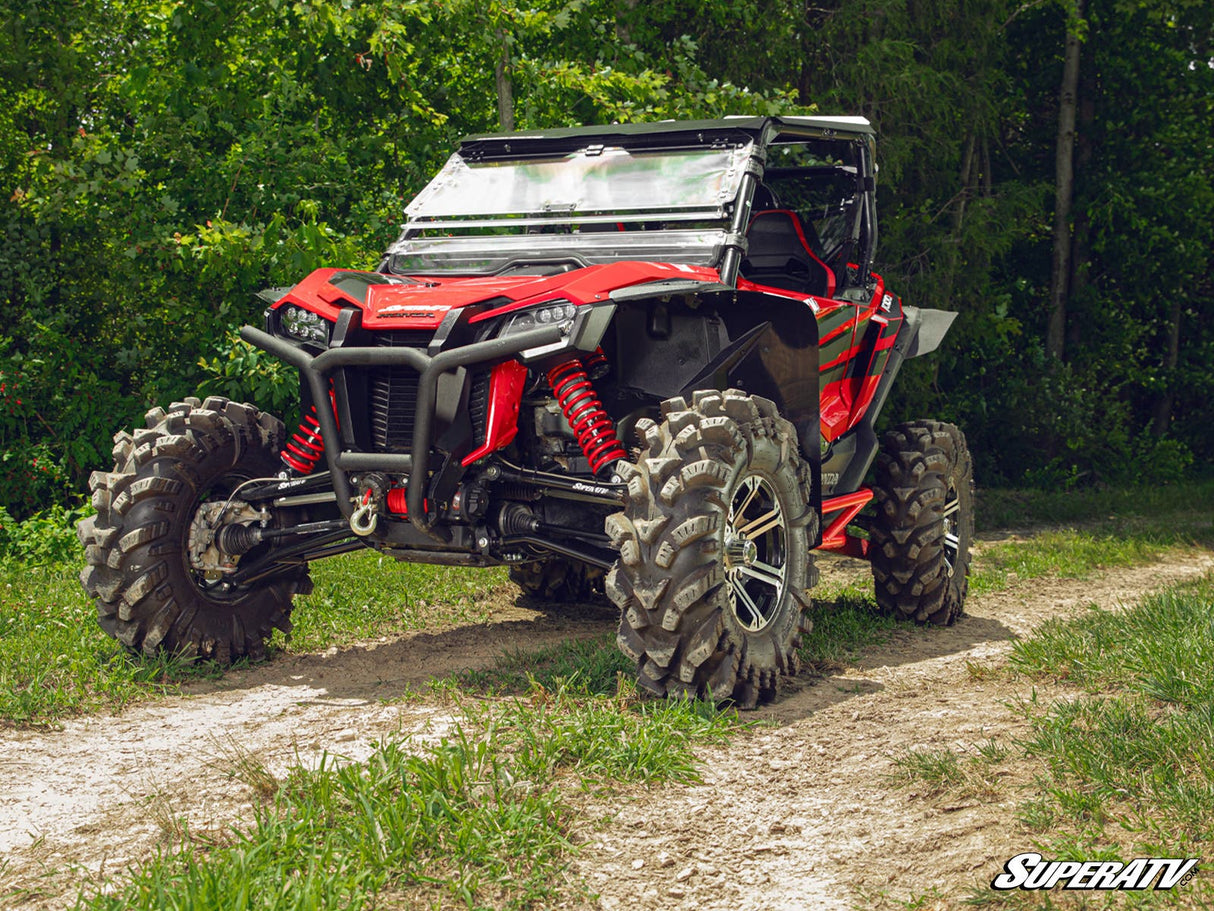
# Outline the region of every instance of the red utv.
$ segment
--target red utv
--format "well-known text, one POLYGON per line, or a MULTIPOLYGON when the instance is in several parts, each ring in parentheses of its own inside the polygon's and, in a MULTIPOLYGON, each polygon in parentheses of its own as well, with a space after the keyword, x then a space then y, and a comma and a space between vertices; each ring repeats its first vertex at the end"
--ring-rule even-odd
POLYGON ((224 661, 261 654, 274 628, 288 630, 293 595, 308 591, 308 562, 367 546, 405 561, 507 567, 524 592, 568 600, 601 586, 620 610, 619 646, 636 664, 643 690, 755 704, 774 695, 780 675, 795 674, 816 549, 870 559, 880 607, 926 623, 951 624, 963 609, 973 520, 971 462, 960 430, 931 420, 899 425, 878 441, 873 425, 904 359, 936 349, 954 314, 903 306, 871 269, 877 236, 873 129, 862 118, 760 117, 592 127, 469 137, 408 208, 403 232, 373 272, 324 268, 290 288, 266 292, 265 328, 244 327, 242 338, 299 369, 303 419, 295 432, 253 406, 214 397, 151 410, 144 429, 116 436, 115 467, 90 479, 96 515, 79 524, 89 563, 81 576, 106 630, 134 650, 169 650, 224 661))

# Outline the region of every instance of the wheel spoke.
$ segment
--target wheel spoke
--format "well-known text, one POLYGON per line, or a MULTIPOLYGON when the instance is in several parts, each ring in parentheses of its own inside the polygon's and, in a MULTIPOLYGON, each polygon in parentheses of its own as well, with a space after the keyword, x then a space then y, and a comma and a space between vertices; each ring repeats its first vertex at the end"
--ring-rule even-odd
POLYGON ((781 511, 777 503, 770 511, 760 516, 737 530, 740 535, 748 539, 753 540, 781 523, 781 511))
POLYGON ((944 545, 946 550, 955 555, 959 549, 959 536, 952 533, 946 533, 944 537, 944 545))
POLYGON ((745 604, 751 615, 752 620, 750 626, 756 628, 762 625, 764 618, 755 602, 745 587, 743 580, 739 576, 735 575, 730 578, 730 585, 737 598, 745 604))
POLYGON ((774 567, 760 561, 756 561, 749 566, 738 567, 738 572, 774 588, 778 595, 784 583, 784 569, 774 567))
POLYGON ((750 505, 759 489, 759 478, 755 476, 750 476, 743 481, 743 485, 748 488, 748 492, 745 498, 741 504, 731 509, 730 518, 730 525, 734 524, 738 518, 744 516, 746 510, 750 505))
POLYGON ((945 519, 959 512, 961 507, 959 498, 955 498, 946 503, 942 515, 945 519))

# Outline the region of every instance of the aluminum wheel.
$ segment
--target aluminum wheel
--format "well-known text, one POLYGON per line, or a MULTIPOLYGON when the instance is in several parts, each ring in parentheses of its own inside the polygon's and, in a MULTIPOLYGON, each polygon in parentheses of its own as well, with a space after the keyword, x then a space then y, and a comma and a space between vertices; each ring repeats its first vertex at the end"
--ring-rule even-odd
POLYGON ((731 608, 740 625, 749 632, 760 632, 771 622, 786 592, 786 568, 787 532, 784 514, 771 482, 759 474, 749 474, 742 479, 732 498, 724 536, 723 559, 728 585, 728 595, 731 608))
POLYGON ((951 578, 955 572, 960 545, 960 523, 961 501, 954 484, 950 483, 948 489, 942 515, 944 522, 943 554, 947 569, 947 575, 951 578))

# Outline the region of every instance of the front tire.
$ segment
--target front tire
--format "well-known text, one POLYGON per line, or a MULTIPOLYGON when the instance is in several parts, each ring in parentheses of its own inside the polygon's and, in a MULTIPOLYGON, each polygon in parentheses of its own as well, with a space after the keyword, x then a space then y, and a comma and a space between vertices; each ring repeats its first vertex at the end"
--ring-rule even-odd
POLYGON ((874 499, 877 514, 870 526, 871 560, 878 606, 891 615, 931 625, 948 626, 961 617, 968 585, 970 550, 974 526, 972 461, 963 433, 953 424, 931 421, 919 421, 899 425, 883 436, 875 472, 874 499))
POLYGON ((616 469, 629 486, 625 510, 610 517, 606 527, 621 555, 606 580, 607 594, 622 612, 617 643, 638 668, 638 685, 650 694, 733 701, 744 708, 774 699, 779 677, 798 673, 801 634, 806 630, 807 588, 817 582, 808 547, 815 535, 817 517, 808 502, 810 472, 799 457, 796 432, 768 400, 731 390, 695 392, 691 404, 678 397, 662 403, 663 423, 637 422, 648 448, 636 465, 621 462, 616 469))
POLYGON ((206 538, 207 520, 236 507, 241 481, 271 476, 280 468, 278 457, 285 435, 283 422, 248 405, 210 396, 204 403, 195 398, 147 412, 147 429, 116 435, 113 472, 94 472, 89 481, 96 515, 79 522, 78 535, 85 548, 87 565, 80 578, 87 593, 96 601, 101 629, 131 649, 150 655, 163 651, 187 658, 206 658, 225 664, 243 657, 260 659, 275 628, 289 634, 292 596, 312 589, 306 568, 246 587, 231 587, 223 581, 223 572, 202 567, 215 560, 206 538))

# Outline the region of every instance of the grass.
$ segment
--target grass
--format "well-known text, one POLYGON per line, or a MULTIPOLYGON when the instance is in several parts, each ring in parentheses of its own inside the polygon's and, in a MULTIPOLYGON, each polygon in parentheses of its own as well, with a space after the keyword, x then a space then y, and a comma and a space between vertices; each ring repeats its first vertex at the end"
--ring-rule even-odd
POLYGON ((969 592, 976 595, 1004 589, 1011 578, 1028 579, 1050 576, 1084 579, 1090 577, 1093 572, 1114 567, 1137 565, 1157 559, 1180 542, 1148 532, 1129 536, 1093 533, 1085 530, 1065 529, 1042 532, 1025 541, 1014 541, 984 546, 972 564, 969 585, 969 592))
POLYGON ((50 724, 67 715, 103 709, 118 709, 134 700, 177 689, 179 682, 215 673, 214 668, 194 667, 168 657, 139 660, 130 658, 124 649, 102 632, 95 622, 95 609, 78 584, 78 567, 61 565, 31 566, 0 560, 0 719, 22 724, 50 724))
MULTIPOLYGON (((1018 704, 1032 730, 1017 746, 1017 752, 1036 763, 1035 795, 1021 802, 1017 817, 1033 848, 1052 860, 1128 860, 1136 856, 1208 857, 1214 841, 1214 682, 1209 674, 1214 653, 1214 574, 1209 576, 1147 596, 1122 612, 1095 609, 1078 619, 1049 622, 1015 646, 1009 662, 1015 672, 1038 683, 1065 684, 1080 689, 1077 696, 1045 702, 1036 690, 1018 704)), ((1091 907, 1207 907, 1214 902, 1214 884, 1201 874, 1188 885, 1172 891, 1088 897, 1091 907)), ((1039 895, 1000 895, 978 888, 970 903, 1003 907, 1077 907, 1078 900, 1067 893, 1039 895)))
MULTIPOLYGON (((78 562, 21 561, 0 556, 0 721, 43 726, 77 713, 117 709, 136 700, 179 691, 181 683, 223 672, 213 665, 184 663, 167 657, 134 659, 97 629, 93 610, 77 583, 78 562)), ((1214 500, 1214 481, 1142 490, 1053 493, 983 491, 978 517, 1013 525, 1042 521, 1083 521, 1083 528, 1043 532, 1030 540, 986 544, 972 568, 971 593, 978 594, 1004 587, 1013 572, 1020 580, 1050 574, 1083 577, 1094 568, 1144 562, 1184 543, 1214 541, 1214 519, 1198 505, 1214 500)), ((297 601, 291 642, 277 634, 270 651, 308 652, 351 641, 490 620, 490 593, 505 583, 505 571, 403 564, 368 549, 313 565, 314 593, 297 601)), ((508 656, 493 670, 467 674, 447 683, 481 692, 524 692, 534 679, 543 688, 579 669, 578 687, 587 693, 612 693, 617 674, 631 671, 606 636, 600 640, 569 644, 544 652, 508 656)), ((814 628, 805 641, 801 655, 813 668, 826 669, 849 663, 858 652, 887 640, 896 630, 909 626, 878 616, 869 593, 847 589, 815 593, 814 628)), ((61 536, 73 548, 70 531, 61 536)))
MULTIPOLYGON (((1011 672, 1034 682, 1032 694, 1012 706, 1029 721, 1030 732, 1011 745, 994 740, 964 752, 942 749, 906 751, 891 758, 895 769, 888 779, 895 787, 917 786, 924 796, 981 797, 997 778, 997 766, 1009 758, 1036 769, 1031 796, 1021 800, 1015 818, 1024 833, 1024 850, 1035 850, 1051 860, 1129 860, 1135 857, 1208 857, 1214 842, 1214 629, 1214 574, 1149 595, 1121 612, 1095 608, 1077 619, 1050 621, 1014 645, 1009 661, 1011 672), (1035 686, 1061 684, 1077 689, 1079 694, 1047 701, 1035 686)), ((1214 883, 1201 874, 1185 886, 1172 891, 1114 894, 992 892, 984 882, 964 901, 965 905, 1006 908, 1207 907, 1214 903, 1214 883)))
POLYGON ((437 685, 444 688, 455 687, 465 691, 492 694, 522 693, 537 688, 542 690, 561 685, 585 695, 607 695, 617 691, 621 676, 632 677, 634 666, 615 645, 615 634, 611 633, 583 639, 572 639, 536 651, 516 650, 499 655, 492 668, 463 670, 437 685))
POLYGON ((418 629, 436 630, 459 624, 484 623, 491 617, 486 595, 506 582, 505 569, 489 570, 402 563, 370 549, 313 564, 311 570, 315 589, 310 595, 297 599, 290 650, 300 652, 315 651, 337 643, 418 629))
MULTIPOLYGON (((226 832, 193 833, 165 807, 163 827, 175 845, 105 892, 81 896, 81 908, 351 908, 395 906, 536 907, 584 899, 569 875, 573 791, 696 779, 695 746, 725 741, 739 726, 736 717, 696 702, 637 702, 631 693, 631 668, 607 634, 536 651, 506 654, 489 670, 467 671, 437 683, 459 717, 451 734, 436 746, 389 739, 364 763, 326 762, 279 779, 236 744, 218 744, 219 763, 256 794, 254 818, 226 832)), ((1014 748, 994 740, 961 753, 927 749, 895 756, 892 783, 925 785, 928 793, 984 797, 1008 757, 1042 762, 1041 794, 1021 807, 1021 817, 1054 851, 1108 850, 1130 831, 1135 849, 1194 850, 1213 838, 1209 801, 1214 781, 1214 688, 1205 675, 1214 657, 1214 592, 1207 588, 1178 590, 1124 616, 1095 611, 1071 626, 1056 623, 1016 647, 1015 671, 1040 679, 1067 681, 1093 694, 1070 707, 1030 705, 1033 739, 1014 748), (1187 833, 1179 847, 1166 836, 1174 821, 1187 833)), ((175 688, 183 681, 214 670, 166 661, 132 661, 97 629, 72 567, 31 567, 0 561, 0 714, 12 721, 43 724, 70 713, 117 706, 175 688)), ((502 573, 400 564, 369 551, 317 564, 315 592, 298 603, 292 651, 311 651, 340 642, 490 620, 490 593, 505 581, 502 573)), ((1008 576, 1073 575, 1150 559, 1183 540, 1161 512, 987 546, 975 563, 973 591, 997 589, 1008 576)), ((801 655, 817 670, 849 663, 867 648, 917 628, 879 616, 866 590, 848 587, 819 593, 801 655)))
POLYGON ((948 794, 951 799, 981 797, 989 797, 1000 793, 998 766, 1013 755, 1013 748, 1002 741, 991 738, 984 742, 971 744, 965 751, 959 752, 944 748, 907 749, 890 757, 895 770, 886 776, 886 780, 895 787, 917 786, 925 796, 948 794))
POLYGON ((980 532, 1030 525, 1099 524, 1112 527, 1139 524, 1145 521, 1168 527, 1191 524, 1208 533, 1214 530, 1214 522, 1206 505, 1214 501, 1214 479, 1172 485, 1131 488, 1105 488, 1064 491, 982 489, 975 515, 980 532))
POLYGON ((1084 696, 1042 707, 1027 702, 1025 710, 1035 729, 1023 749, 1045 765, 1040 780, 1042 798, 1026 809, 1026 819, 1053 831, 1046 841, 1054 851, 1082 851, 1112 844, 1172 856, 1208 854, 1214 839, 1214 680, 1209 676, 1214 649, 1214 575, 1148 597, 1121 614, 1098 610, 1068 624, 1051 623, 1025 642, 1017 643, 1010 662, 1021 674, 1040 680, 1066 681, 1084 689, 1084 696))
POLYGON ((272 909, 357 908, 406 905, 523 908, 549 905, 582 895, 564 871, 572 851, 568 788, 591 788, 604 781, 656 782, 697 780, 692 750, 697 743, 721 741, 736 724, 734 717, 699 703, 636 703, 628 689, 613 697, 577 695, 562 687, 550 691, 536 687, 523 699, 497 700, 464 706, 454 732, 439 744, 417 748, 407 741, 383 742, 366 763, 342 764, 327 759, 317 770, 294 769, 269 802, 257 808, 251 826, 232 829, 223 843, 185 836, 176 850, 161 854, 135 871, 127 883, 108 892, 80 896, 78 908, 272 909))
MULTIPOLYGON (((190 663, 165 655, 150 658, 133 656, 102 632, 95 622, 95 608, 80 588, 79 565, 58 563, 35 565, 0 558, 0 720, 23 725, 52 725, 67 716, 103 710, 115 711, 132 702, 179 691, 183 682, 220 676, 224 669, 210 662, 190 663)), ((315 591, 296 602, 294 635, 288 644, 277 633, 272 651, 309 652, 335 644, 415 629, 440 629, 462 623, 482 623, 490 617, 486 594, 504 582, 504 572, 402 564, 369 550, 318 563, 313 568, 315 591)))
POLYGON ((813 623, 812 629, 804 638, 800 652, 802 659, 814 671, 820 673, 846 666, 865 650, 883 644, 897 630, 913 632, 917 629, 914 623, 894 619, 880 614, 872 594, 854 586, 845 586, 835 590, 815 591, 813 604, 808 616, 813 623))

